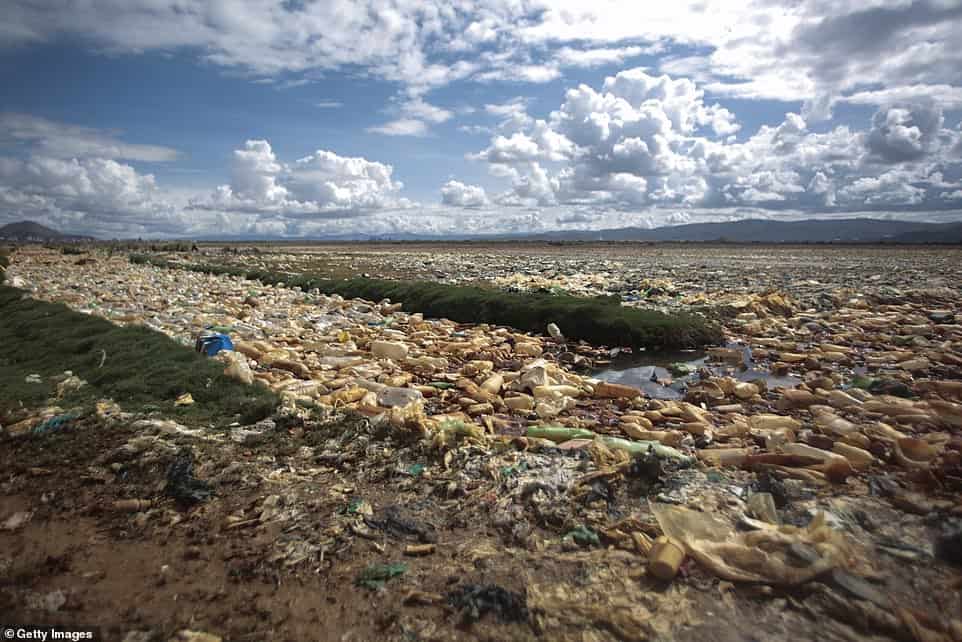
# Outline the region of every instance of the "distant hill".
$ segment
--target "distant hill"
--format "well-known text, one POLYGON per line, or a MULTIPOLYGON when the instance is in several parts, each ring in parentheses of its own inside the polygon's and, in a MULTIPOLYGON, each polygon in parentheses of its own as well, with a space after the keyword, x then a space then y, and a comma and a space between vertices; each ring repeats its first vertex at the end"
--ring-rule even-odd
POLYGON ((808 219, 796 221, 781 221, 762 219, 746 219, 729 222, 687 224, 652 228, 625 227, 596 230, 565 230, 531 233, 491 234, 427 234, 404 232, 381 235, 350 233, 305 238, 269 237, 250 235, 222 235, 205 237, 200 240, 215 242, 252 242, 256 241, 293 243, 330 242, 429 242, 462 241, 474 242, 509 241, 596 241, 689 242, 782 243, 962 243, 962 223, 932 223, 863 218, 843 219, 808 219))
POLYGON ((510 237, 516 238, 563 241, 677 241, 700 242, 714 241, 776 243, 808 243, 847 242, 877 243, 882 242, 905 243, 962 243, 962 223, 937 224, 880 219, 853 218, 832 220, 814 219, 795 221, 779 221, 756 219, 747 219, 733 222, 701 223, 653 228, 620 228, 597 230, 560 231, 510 237))
POLYGON ((902 243, 962 243, 962 223, 954 223, 950 224, 938 225, 931 229, 925 229, 913 231, 901 234, 895 237, 895 241, 902 243))
POLYGON ((91 236, 65 235, 58 231, 32 221, 22 221, 0 226, 0 240, 23 242, 77 242, 95 240, 91 236))

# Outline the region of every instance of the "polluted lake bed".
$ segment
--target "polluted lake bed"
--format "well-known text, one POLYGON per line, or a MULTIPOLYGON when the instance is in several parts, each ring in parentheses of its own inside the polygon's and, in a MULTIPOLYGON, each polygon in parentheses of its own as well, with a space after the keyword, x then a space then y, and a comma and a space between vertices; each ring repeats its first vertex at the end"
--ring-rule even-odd
POLYGON ((23 245, 5 256, 0 298, 0 467, 0 622, 97 625, 105 639, 133 642, 183 640, 787 640, 861 639, 959 642, 962 631, 962 254, 952 248, 834 247, 454 245, 203 245, 195 251, 166 251, 92 244, 70 250, 23 245), (604 307, 614 323, 677 317, 700 329, 695 346, 628 346, 581 336, 569 315, 582 299, 604 307), (485 321, 441 315, 445 290, 396 290, 418 295, 417 305, 392 297, 352 298, 341 287, 383 288, 400 278, 485 289, 485 321), (560 316, 521 328, 500 319, 499 292, 538 299, 560 316))

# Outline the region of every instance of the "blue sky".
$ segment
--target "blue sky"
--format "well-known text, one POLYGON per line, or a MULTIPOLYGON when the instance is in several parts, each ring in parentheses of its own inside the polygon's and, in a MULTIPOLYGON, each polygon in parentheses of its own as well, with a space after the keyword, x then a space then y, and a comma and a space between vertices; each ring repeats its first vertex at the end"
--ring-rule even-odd
POLYGON ((834 2, 676 3, 663 7, 616 1, 533 0, 438 3, 417 0, 299 3, 132 0, 128 2, 24 3, 12 1, 0 31, 0 78, 7 89, 0 101, 0 223, 30 218, 62 229, 111 237, 254 236, 317 237, 328 235, 467 234, 658 225, 752 217, 777 218, 876 216, 941 221, 962 219, 962 6, 957 2, 834 2))

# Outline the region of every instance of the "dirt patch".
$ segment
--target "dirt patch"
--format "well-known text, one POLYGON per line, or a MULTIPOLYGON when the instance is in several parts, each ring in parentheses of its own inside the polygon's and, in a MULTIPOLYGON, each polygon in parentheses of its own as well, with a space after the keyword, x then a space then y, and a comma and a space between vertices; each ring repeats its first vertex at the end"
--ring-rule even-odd
MULTIPOLYGON (((353 491, 331 500, 328 490, 345 482, 337 469, 319 473, 297 488, 284 484, 289 507, 302 506, 295 497, 316 497, 303 518, 314 530, 323 531, 340 519, 355 498, 363 497, 380 512, 401 505, 416 505, 419 524, 429 521, 441 525, 435 552, 429 557, 405 557, 403 548, 412 538, 394 530, 374 531, 373 539, 345 538, 306 560, 288 566, 283 543, 291 524, 281 514, 248 526, 227 519, 243 511, 258 513, 277 488, 268 483, 212 480, 216 498, 183 511, 162 493, 167 460, 143 467, 131 464, 102 476, 85 465, 125 444, 132 432, 88 425, 48 443, 34 439, 8 444, 0 461, 8 473, 0 505, 0 517, 26 512, 32 515, 20 529, 0 533, 4 582, 0 588, 0 610, 4 622, 98 625, 110 639, 120 639, 130 630, 145 630, 163 641, 182 628, 215 632, 230 640, 377 639, 410 639, 428 628, 435 639, 456 639, 460 633, 458 615, 443 601, 413 597, 413 606, 405 606, 404 597, 413 590, 444 595, 466 580, 524 587, 524 582, 507 563, 475 562, 459 543, 495 546, 497 542, 478 529, 449 528, 445 509, 429 500, 429 487, 394 492, 379 484, 351 484, 353 491), (379 591, 357 586, 354 580, 365 568, 389 560, 404 561, 406 572, 379 591), (127 512, 114 510, 113 503, 133 498, 151 502, 148 511, 127 512)), ((528 623, 485 622, 487 639, 521 639, 533 635, 528 623)), ((206 478, 217 465, 200 448, 198 474, 206 478)), ((271 455, 237 452, 239 465, 271 455)), ((283 470, 285 457, 279 454, 276 470, 283 470)), ((267 452, 290 450, 282 443, 267 452)))

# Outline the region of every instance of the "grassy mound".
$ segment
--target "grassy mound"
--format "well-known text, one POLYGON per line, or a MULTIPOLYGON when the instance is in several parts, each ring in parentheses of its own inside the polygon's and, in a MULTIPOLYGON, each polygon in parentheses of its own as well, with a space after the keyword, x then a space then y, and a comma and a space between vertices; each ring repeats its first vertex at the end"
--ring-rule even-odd
POLYGON ((544 333, 548 323, 556 323, 566 337, 598 345, 661 348, 695 347, 719 340, 704 320, 690 315, 669 315, 654 311, 623 307, 613 298, 585 298, 544 293, 509 293, 493 288, 448 285, 428 282, 405 282, 356 278, 351 280, 305 282, 302 287, 317 288, 324 292, 377 301, 385 298, 403 302, 405 311, 423 313, 427 316, 444 317, 460 322, 485 323, 509 326, 523 330, 544 333))
POLYGON ((402 302, 405 311, 423 313, 427 316, 448 318, 458 322, 504 325, 527 331, 543 333, 548 323, 556 323, 566 337, 599 345, 654 349, 691 348, 722 341, 722 334, 718 327, 695 315, 665 313, 621 306, 616 297, 588 298, 540 293, 511 293, 495 288, 450 285, 419 281, 409 282, 362 278, 335 280, 224 266, 172 263, 145 255, 131 255, 131 261, 166 267, 174 267, 208 273, 238 276, 268 284, 283 283, 306 290, 316 289, 326 294, 338 294, 347 298, 362 298, 376 301, 387 298, 402 302))
POLYGON ((224 366, 201 355, 160 333, 138 326, 119 327, 104 319, 76 312, 61 304, 48 303, 27 298, 21 290, 0 284, 0 414, 24 406, 38 406, 57 391, 48 378, 69 370, 89 383, 60 404, 84 405, 102 398, 112 398, 127 411, 159 410, 167 417, 193 424, 226 425, 233 421, 252 422, 270 415, 279 401, 266 387, 245 385, 222 375, 224 366), (189 391, 196 404, 177 408, 172 404, 178 396, 189 391), (31 374, 41 374, 45 383, 25 383, 25 377, 31 374))

